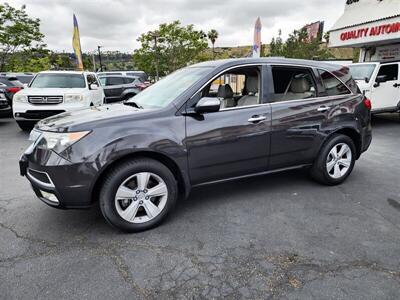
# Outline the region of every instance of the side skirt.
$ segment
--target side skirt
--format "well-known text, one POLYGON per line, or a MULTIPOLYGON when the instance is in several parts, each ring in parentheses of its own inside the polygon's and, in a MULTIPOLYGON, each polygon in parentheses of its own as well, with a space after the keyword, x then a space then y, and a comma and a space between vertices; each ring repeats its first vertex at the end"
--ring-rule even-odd
POLYGON ((207 182, 202 183, 191 186, 193 187, 197 187, 215 184, 232 181, 241 179, 254 177, 263 175, 270 174, 278 173, 291 170, 299 169, 311 166, 311 164, 304 164, 300 165, 289 167, 262 172, 256 173, 240 176, 234 177, 218 180, 207 182))

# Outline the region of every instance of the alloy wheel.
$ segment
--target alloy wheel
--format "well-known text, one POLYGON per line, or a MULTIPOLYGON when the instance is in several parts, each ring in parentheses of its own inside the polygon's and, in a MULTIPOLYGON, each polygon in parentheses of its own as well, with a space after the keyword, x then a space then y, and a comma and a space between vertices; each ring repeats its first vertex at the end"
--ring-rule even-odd
POLYGON ((140 172, 142 173, 137 173, 127 178, 118 188, 115 197, 115 207, 119 215, 125 220, 132 223, 145 223, 155 218, 163 211, 168 199, 168 192, 167 185, 161 177, 153 173, 147 172, 140 172))
POLYGON ((352 163, 352 152, 349 146, 345 143, 339 143, 334 146, 330 151, 327 157, 326 168, 328 173, 331 178, 338 179, 346 175, 350 168, 352 163))

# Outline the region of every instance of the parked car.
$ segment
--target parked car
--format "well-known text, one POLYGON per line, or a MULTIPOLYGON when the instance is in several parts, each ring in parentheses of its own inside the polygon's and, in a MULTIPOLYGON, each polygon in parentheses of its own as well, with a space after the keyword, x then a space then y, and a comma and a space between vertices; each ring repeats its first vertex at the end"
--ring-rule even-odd
POLYGON ((350 71, 353 77, 356 81, 361 91, 371 100, 372 106, 372 113, 399 112, 400 110, 400 85, 399 62, 387 62, 383 63, 377 62, 369 62, 367 63, 357 63, 349 65, 350 71))
POLYGON ((13 101, 13 114, 19 126, 23 130, 30 130, 38 120, 64 112, 79 110, 93 106, 103 105, 105 96, 102 88, 99 83, 95 73, 87 72, 63 71, 45 71, 37 74, 28 87, 22 90, 15 95, 13 101))
POLYGON ((106 99, 106 103, 108 103, 127 100, 134 96, 146 88, 148 86, 138 77, 133 77, 117 75, 100 75, 99 80, 103 88, 105 95, 106 99))
POLYGON ((96 73, 100 76, 103 75, 116 75, 131 76, 138 77, 144 82, 148 81, 148 75, 143 71, 109 71, 105 72, 100 72, 96 73))
POLYGON ((4 76, 0 76, 0 88, 4 90, 5 95, 8 100, 10 105, 12 105, 12 100, 15 94, 25 87, 24 86, 16 77, 4 76))
POLYGON ((13 77, 14 77, 26 87, 27 87, 35 75, 35 73, 27 72, 13 72, 9 73, 1 73, 2 76, 13 77))
POLYGON ((187 197, 192 187, 298 168, 309 168, 312 177, 323 184, 332 185, 340 184, 350 175, 356 161, 371 143, 370 101, 361 94, 346 67, 309 61, 272 58, 256 59, 237 59, 207 62, 184 68, 168 76, 124 103, 108 105, 92 110, 84 110, 56 116, 39 122, 31 134, 32 144, 20 159, 20 172, 30 181, 37 196, 48 205, 59 208, 85 208, 99 200, 102 213, 109 223, 123 230, 131 232, 144 230, 158 225, 172 210, 179 195, 187 197), (222 83, 217 95, 209 95, 210 86, 217 81, 222 83))
POLYGON ((0 89, 0 117, 7 117, 9 116, 11 112, 11 108, 10 104, 8 100, 5 96, 3 89, 0 89))

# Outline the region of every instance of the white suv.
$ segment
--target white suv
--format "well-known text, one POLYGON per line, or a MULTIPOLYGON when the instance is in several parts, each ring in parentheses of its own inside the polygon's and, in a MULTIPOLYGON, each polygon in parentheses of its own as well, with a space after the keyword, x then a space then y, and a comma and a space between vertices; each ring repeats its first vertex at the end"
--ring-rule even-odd
POLYGON ((13 98, 13 115, 22 130, 30 130, 36 121, 51 116, 64 112, 79 110, 104 104, 105 95, 103 89, 100 85, 96 74, 91 72, 67 71, 45 71, 37 74, 33 79, 28 87, 15 94, 13 98))
POLYGON ((373 114, 389 112, 396 112, 400 111, 400 62, 396 61, 391 62, 370 62, 350 64, 349 66, 351 74, 356 81, 360 89, 372 103, 372 109, 371 111, 373 114))

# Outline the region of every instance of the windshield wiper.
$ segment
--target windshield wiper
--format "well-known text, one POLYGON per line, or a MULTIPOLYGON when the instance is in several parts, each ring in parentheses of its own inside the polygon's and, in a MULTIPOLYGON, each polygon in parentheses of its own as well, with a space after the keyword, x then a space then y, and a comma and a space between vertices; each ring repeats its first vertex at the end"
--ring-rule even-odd
POLYGON ((131 101, 124 101, 123 104, 126 105, 135 107, 139 109, 143 109, 143 107, 134 101, 130 100, 131 101))

